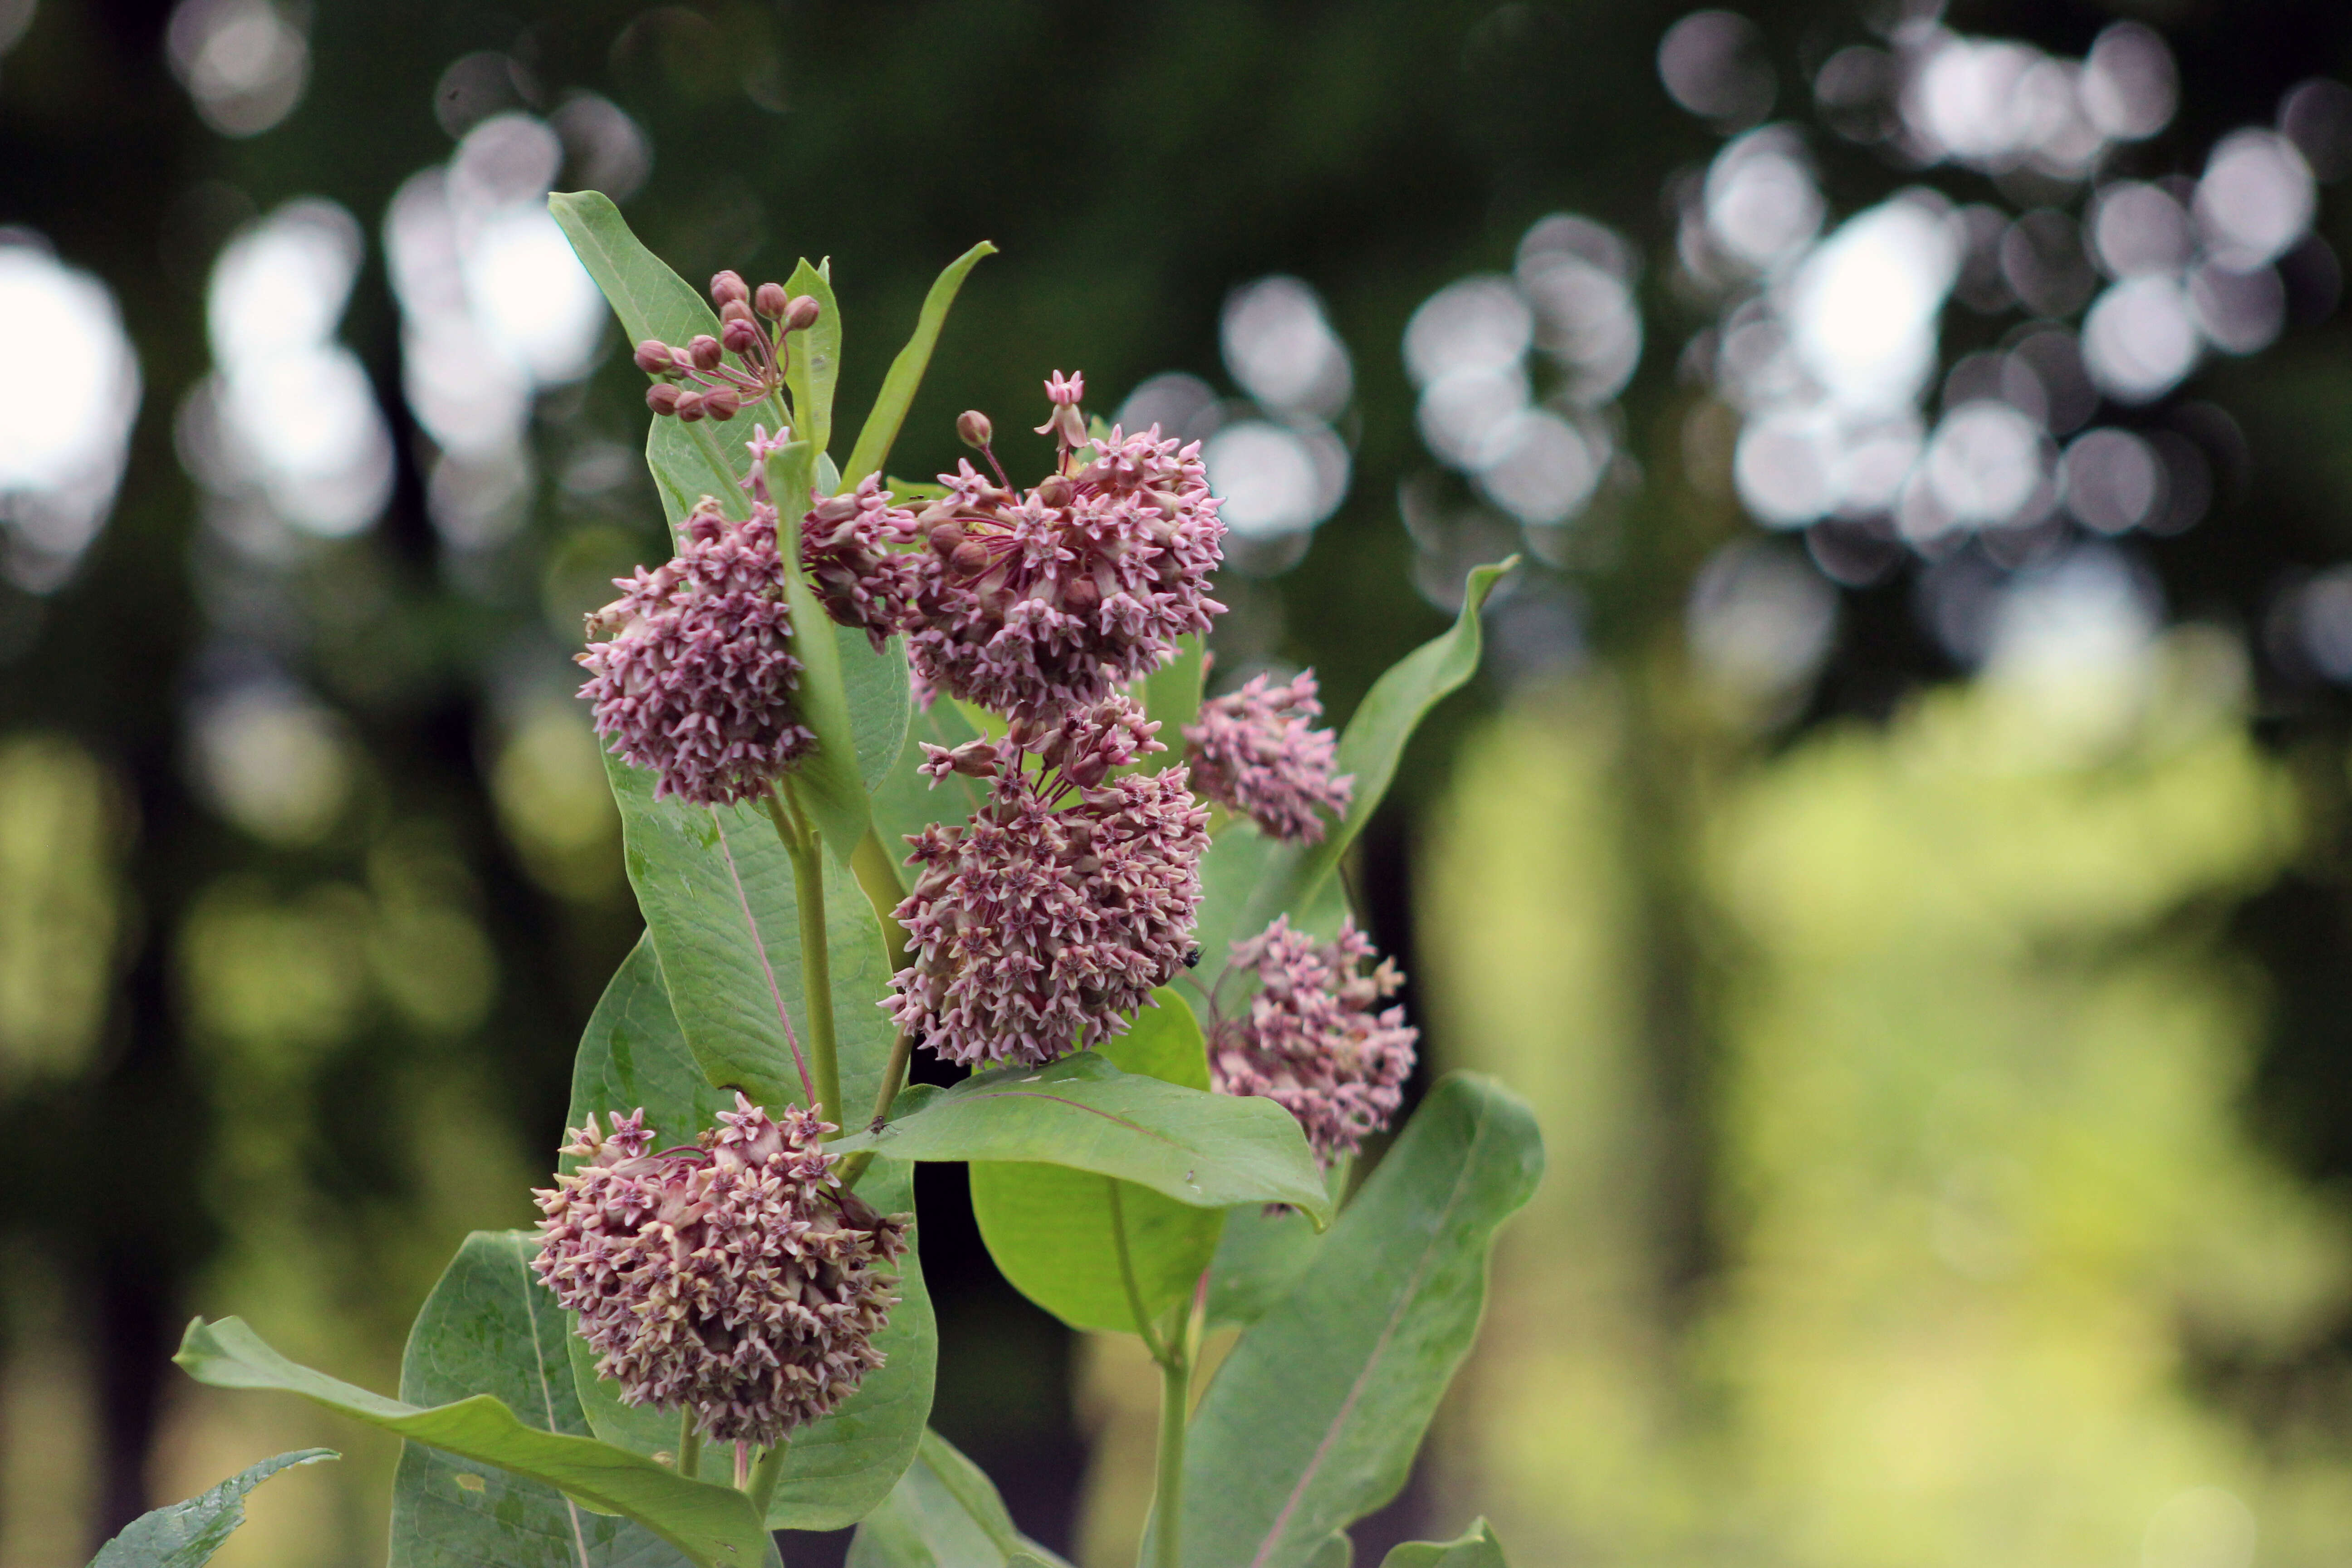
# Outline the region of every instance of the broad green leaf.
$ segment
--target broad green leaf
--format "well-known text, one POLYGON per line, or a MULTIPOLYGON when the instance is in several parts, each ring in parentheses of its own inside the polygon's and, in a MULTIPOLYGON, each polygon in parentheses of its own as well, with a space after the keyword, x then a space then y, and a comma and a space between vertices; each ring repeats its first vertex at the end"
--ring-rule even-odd
MULTIPOLYGON (((797 548, 782 553, 784 597, 795 628, 793 649, 803 664, 794 695, 801 720, 815 735, 816 746, 796 767, 788 784, 793 796, 808 813, 835 858, 845 867, 871 825, 867 796, 845 682, 841 644, 800 565, 797 548), (802 628, 820 628, 827 635, 806 635, 802 628)), ((781 511, 788 519, 798 519, 809 507, 813 482, 813 447, 796 439, 769 462, 767 479, 781 511)))
MULTIPOLYGON (((739 1086, 756 1101, 771 1107, 805 1101, 791 1043, 809 1049, 793 864, 766 813, 751 803, 714 809, 653 798, 654 776, 607 756, 607 774, 622 816, 625 862, 687 1044, 709 1083, 739 1086)), ((872 910, 849 871, 830 855, 822 857, 836 1035, 846 1125, 858 1125, 873 1104, 895 1036, 891 1023, 877 1005, 887 993, 890 970, 872 910)))
POLYGON ((816 323, 807 331, 788 334, 786 379, 797 421, 794 436, 809 444, 814 454, 823 455, 829 448, 835 393, 838 374, 843 331, 838 306, 829 279, 829 261, 823 268, 812 267, 803 258, 784 286, 789 296, 813 295, 822 310, 816 323))
POLYGON ((88 1568, 202 1568, 245 1519, 244 1498, 263 1481, 285 1468, 341 1457, 331 1449, 311 1448, 282 1454, 259 1462, 190 1500, 144 1513, 100 1548, 88 1568))
POLYGON ((978 738, 978 733, 953 702, 942 700, 912 713, 901 752, 890 772, 875 789, 871 804, 878 835, 896 865, 905 867, 908 839, 934 822, 955 824, 967 821, 984 801, 985 791, 982 782, 952 773, 936 784, 917 771, 924 757, 921 747, 926 742, 951 749, 978 738))
POLYGON ((1484 1298, 1487 1257, 1496 1228, 1531 1195, 1543 1165, 1540 1138, 1528 1106, 1497 1082, 1469 1074, 1443 1079, 1335 1225, 1296 1289, 1242 1334, 1201 1401, 1192 1425, 1183 1491, 1183 1561, 1192 1568, 1302 1568, 1331 1533, 1389 1501, 1402 1486, 1426 1426, 1474 1338, 1484 1298))
MULTIPOLYGON (((1206 1318, 1209 1327, 1243 1326, 1255 1321, 1293 1289, 1320 1247, 1327 1233, 1318 1233, 1305 1215, 1287 1208, 1270 1212, 1261 1205, 1229 1210, 1211 1268, 1206 1318)), ((1325 1173, 1326 1185, 1336 1209, 1346 1191, 1351 1162, 1342 1161, 1325 1173)))
POLYGON ((1063 1560, 1018 1533, 994 1487, 976 1465, 935 1433, 925 1432, 919 1455, 884 1504, 860 1523, 847 1557, 847 1568, 1066 1568, 1063 1560))
POLYGON ((652 1460, 588 1437, 549 1432, 529 1426, 496 1396, 482 1394, 427 1409, 390 1399, 290 1362, 261 1342, 241 1320, 233 1317, 213 1323, 193 1321, 174 1361, 198 1381, 220 1388, 268 1390, 295 1394, 359 1421, 555 1487, 593 1511, 635 1518, 697 1563, 738 1568, 772 1562, 772 1543, 742 1492, 681 1477, 652 1460))
MULTIPOLYGON (((539 1247, 534 1234, 511 1231, 469 1235, 425 1303, 411 1332, 403 1360, 400 1398, 413 1407, 445 1405, 477 1394, 496 1397, 530 1428, 583 1437, 591 1436, 573 1386, 566 1345, 573 1341, 565 1315, 529 1267, 539 1247)), ((505 1568, 681 1568, 688 1560, 674 1547, 635 1521, 589 1511, 551 1485, 411 1441, 404 1446, 394 1490, 389 1568, 467 1568, 494 1562, 505 1568)))
POLYGON ((892 637, 878 652, 862 629, 837 626, 834 628, 850 725, 854 734, 860 780, 867 792, 877 792, 892 773, 907 745, 912 714, 908 665, 902 637, 892 637))
MULTIPOLYGON (((1153 1333, 1190 1303, 1196 1285, 1215 1253, 1224 1213, 1181 1204, 1137 1184, 1055 1164, 979 1162, 970 1167, 971 1204, 982 1236, 1002 1273, 1024 1295, 1072 1327, 1153 1333), (1128 1267, 1118 1258, 1123 1234, 1128 1267)), ((1204 1044, 1192 1017, 1170 990, 1160 990, 1158 1007, 1143 1010, 1131 1030, 1100 1048, 1121 1069, 1204 1092, 1210 1084, 1204 1044)))
MULTIPOLYGON (((936 1374, 937 1327, 919 1263, 919 1233, 901 1266, 898 1304, 877 1342, 887 1359, 842 1408, 795 1435, 768 1518, 772 1529, 825 1530, 847 1527, 880 1501, 912 1459, 928 1417, 936 1374)), ((705 1081, 675 1024, 652 947, 643 939, 613 979, 591 1020, 575 1063, 568 1126, 582 1127, 588 1113, 642 1109, 664 1144, 683 1143, 715 1122, 715 1111, 732 1104, 705 1081)), ((676 1451, 679 1423, 677 1414, 623 1405, 617 1386, 596 1376, 593 1355, 576 1334, 566 1334, 570 1375, 594 1436, 643 1455, 676 1451)), ((912 1168, 900 1161, 876 1160, 856 1184, 859 1194, 885 1213, 913 1213, 912 1168)))
POLYGON ((997 248, 988 241, 981 241, 946 268, 929 290, 912 335, 893 362, 843 470, 843 488, 854 488, 866 477, 880 470, 907 416, 958 291, 974 265, 997 248))
MULTIPOLYGON (((548 206, 582 263, 608 300, 632 345, 649 337, 681 345, 697 334, 717 334, 719 323, 706 299, 642 245, 611 201, 598 192, 551 194, 548 206)), ((749 467, 739 437, 729 436, 730 426, 704 420, 689 426, 673 418, 652 418, 647 455, 673 525, 702 493, 731 499, 733 483, 749 467)), ((744 415, 745 434, 758 409, 744 415)))
POLYGON ((1339 741, 1334 773, 1354 775, 1350 809, 1316 846, 1273 845, 1239 822, 1221 834, 1203 863, 1203 901, 1198 928, 1209 971, 1223 972, 1233 942, 1252 937, 1286 911, 1305 929, 1334 929, 1343 910, 1336 885, 1326 889, 1341 858, 1383 800, 1412 731, 1435 702, 1465 683, 1476 669, 1482 648, 1480 611, 1496 581, 1516 564, 1516 558, 1470 572, 1463 608, 1452 628, 1408 655, 1382 675, 1360 703, 1339 741))
POLYGON ((1136 1183, 1193 1206, 1222 1208, 1244 1203, 1292 1203, 1328 1224, 1331 1206, 1297 1121, 1270 1100, 1216 1095, 1122 1071, 1098 1052, 1087 1050, 1041 1068, 1004 1067, 971 1077, 875 1131, 837 1140, 831 1147, 845 1152, 864 1149, 914 1161, 1023 1161, 1049 1163, 1136 1183))
POLYGON ((1172 662, 1145 678, 1140 694, 1148 718, 1161 724, 1156 737, 1169 750, 1145 758, 1143 766, 1154 770, 1183 761, 1185 750, 1182 729, 1197 721, 1202 700, 1206 665, 1203 640, 1199 634, 1187 634, 1178 639, 1178 655, 1172 662))
POLYGON ((1465 1535, 1451 1542, 1406 1542, 1394 1547, 1383 1561, 1382 1568, 1508 1568, 1505 1556, 1486 1520, 1480 1517, 1465 1535))

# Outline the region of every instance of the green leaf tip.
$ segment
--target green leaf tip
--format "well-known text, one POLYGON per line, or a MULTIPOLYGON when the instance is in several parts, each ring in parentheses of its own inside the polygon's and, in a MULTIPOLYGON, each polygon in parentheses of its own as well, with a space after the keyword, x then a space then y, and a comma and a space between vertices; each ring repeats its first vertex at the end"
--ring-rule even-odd
POLYGON ((201 1568, 245 1521, 244 1498, 263 1481, 287 1468, 341 1458, 332 1449, 316 1447, 284 1453, 258 1462, 194 1498, 142 1514, 100 1549, 89 1568, 201 1568))

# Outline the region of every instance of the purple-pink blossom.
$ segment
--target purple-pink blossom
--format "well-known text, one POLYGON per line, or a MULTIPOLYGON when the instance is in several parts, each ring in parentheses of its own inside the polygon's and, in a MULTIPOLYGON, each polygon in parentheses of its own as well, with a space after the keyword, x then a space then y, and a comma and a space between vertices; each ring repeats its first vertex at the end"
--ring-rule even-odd
POLYGON ((1183 730, 1194 778, 1202 795, 1255 820, 1269 836, 1290 842, 1311 843, 1322 839, 1327 828, 1319 811, 1343 816, 1352 797, 1352 775, 1332 776, 1337 739, 1332 731, 1312 727, 1322 710, 1312 669, 1277 687, 1260 674, 1234 691, 1202 702, 1198 721, 1183 730))
POLYGON ((950 493, 915 519, 926 548, 913 554, 917 581, 904 622, 915 667, 933 687, 1011 716, 1034 716, 1091 701, 1170 661, 1180 636, 1205 631, 1223 607, 1207 595, 1207 577, 1222 559, 1223 529, 1196 446, 1160 439, 1157 429, 1129 437, 1115 427, 1081 464, 1069 443, 1078 384, 1074 377, 1055 390, 1055 419, 1064 442, 1064 468, 1033 489, 1016 492, 961 462, 956 474, 940 476, 950 493))
POLYGON ((1130 1016, 1184 966, 1200 896, 1199 858, 1206 847, 1206 814, 1191 796, 1184 768, 1108 777, 1141 752, 1162 749, 1130 700, 1118 696, 1049 721, 1017 721, 1012 734, 951 750, 928 745, 925 771, 937 779, 951 770, 992 780, 989 801, 963 826, 933 825, 911 841, 918 881, 897 912, 914 949, 914 962, 896 976, 887 1007, 897 1023, 943 1058, 961 1063, 1044 1063, 1125 1031, 1130 1016))
POLYGON ((792 618, 781 596, 783 567, 778 553, 774 510, 760 503, 743 521, 725 520, 713 498, 704 497, 685 520, 685 543, 670 563, 614 581, 623 596, 588 618, 590 632, 610 634, 577 656, 591 676, 579 695, 593 702, 596 731, 627 763, 657 772, 656 797, 673 795, 701 805, 726 804, 758 795, 815 742, 793 702, 801 665, 790 650, 792 618))
POLYGON ((867 476, 852 493, 820 500, 803 520, 800 559, 815 594, 836 624, 866 629, 877 652, 887 637, 899 630, 917 584, 916 560, 891 548, 915 542, 919 530, 913 511, 895 506, 877 476, 867 476))
POLYGON ((1213 1083, 1221 1093, 1270 1097, 1297 1118, 1318 1161, 1327 1166, 1359 1151, 1365 1136, 1385 1128, 1401 1103, 1402 1089, 1414 1064, 1418 1030, 1404 1023, 1401 1005, 1375 1013, 1375 1005, 1402 987, 1403 975, 1386 959, 1367 973, 1359 967, 1377 951, 1349 919, 1335 941, 1323 944, 1291 928, 1286 915, 1255 937, 1234 945, 1232 973, 1253 973, 1259 986, 1242 1015, 1218 1023, 1210 1046, 1213 1083))
POLYGON ((796 1107, 773 1119, 739 1093, 735 1109, 689 1147, 656 1152, 641 1110, 569 1135, 563 1152, 584 1159, 551 1189, 537 1192, 543 1243, 533 1268, 564 1309, 579 1312, 579 1331, 628 1404, 690 1411, 708 1437, 771 1446, 837 1407, 885 1358, 872 1342, 895 1302, 886 1266, 904 1252, 910 1215, 884 1216, 838 1182, 820 1140, 833 1128, 796 1107))

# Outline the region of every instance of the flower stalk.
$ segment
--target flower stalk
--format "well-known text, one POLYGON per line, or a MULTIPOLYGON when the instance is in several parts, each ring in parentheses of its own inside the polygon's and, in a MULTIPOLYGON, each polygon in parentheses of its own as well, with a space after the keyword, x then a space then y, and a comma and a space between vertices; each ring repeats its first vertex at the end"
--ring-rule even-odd
POLYGON ((801 809, 788 775, 764 798, 768 813, 793 866, 803 977, 803 996, 811 1049, 814 1089, 817 1103, 810 1108, 820 1118, 840 1121, 843 1112, 823 876, 823 853, 814 826, 801 809))

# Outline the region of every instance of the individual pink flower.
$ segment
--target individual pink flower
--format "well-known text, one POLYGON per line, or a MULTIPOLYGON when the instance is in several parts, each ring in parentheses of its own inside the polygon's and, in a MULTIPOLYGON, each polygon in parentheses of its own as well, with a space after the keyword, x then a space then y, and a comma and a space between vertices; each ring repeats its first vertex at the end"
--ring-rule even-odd
POLYGON ((1009 736, 950 749, 928 745, 924 770, 935 779, 953 771, 992 780, 990 799, 967 825, 934 825, 912 840, 917 885, 896 912, 913 945, 914 962, 894 978, 894 995, 884 1004, 898 1025, 943 1058, 959 1063, 1044 1063, 1125 1031, 1130 1016, 1184 966, 1200 896, 1199 859, 1206 846, 1206 814, 1191 796, 1184 768, 1110 778, 1113 770, 1160 746, 1131 700, 1117 696, 1049 723, 1019 720, 1009 736))
POLYGON ((1255 677, 1237 690, 1202 703, 1198 721, 1183 730, 1193 775, 1202 795, 1255 820, 1271 837, 1290 842, 1313 843, 1323 838, 1327 827, 1319 811, 1342 817, 1352 797, 1352 775, 1332 776, 1337 736, 1329 730, 1311 727, 1322 711, 1313 671, 1308 669, 1286 685, 1272 686, 1265 675, 1255 677))
POLYGON ((774 1119, 738 1093, 735 1109, 691 1146, 655 1152, 642 1110, 570 1135, 563 1152, 584 1160, 538 1198, 542 1245, 532 1267, 563 1308, 579 1313, 579 1331, 627 1404, 691 1411, 698 1429, 710 1438, 771 1446, 839 1406, 885 1358, 872 1342, 895 1302, 886 1266, 905 1252, 910 1215, 883 1216, 837 1181, 821 1140, 832 1128, 797 1107, 774 1119))
POLYGON ((792 621, 781 596, 782 578, 773 508, 756 504, 747 521, 727 521, 715 500, 705 496, 688 515, 679 554, 661 567, 614 581, 623 595, 587 620, 591 633, 609 633, 609 640, 591 643, 577 659, 592 675, 578 694, 594 703, 595 730, 626 763, 657 772, 656 798, 670 795, 700 805, 725 804, 759 795, 814 744, 814 733, 800 722, 793 698, 801 665, 791 652, 792 621))
POLYGON ((1207 578, 1222 558, 1223 528, 1195 444, 1181 447, 1152 431, 1129 437, 1115 427, 1082 464, 1069 437, 1078 384, 1074 377, 1055 391, 1055 419, 1063 437, 1063 469, 1027 491, 1016 491, 961 462, 956 474, 940 476, 950 493, 917 517, 926 548, 913 555, 918 580, 904 623, 914 666, 934 688, 1009 715, 1033 717, 1090 702, 1171 660, 1178 637, 1205 631, 1223 607, 1207 595, 1207 578))
POLYGON ((1404 978, 1390 960, 1364 973, 1358 966, 1376 950, 1349 919, 1334 942, 1324 945, 1290 928, 1286 915, 1257 936, 1234 945, 1232 973, 1254 973, 1259 987, 1242 1016, 1218 1023, 1210 1046, 1213 1085, 1223 1093, 1270 1097, 1297 1118, 1318 1161, 1326 1166, 1358 1152, 1366 1135, 1385 1128, 1401 1103, 1402 1088, 1413 1068, 1418 1030, 1405 1024, 1401 1005, 1375 1014, 1375 1005, 1399 989, 1404 978))

